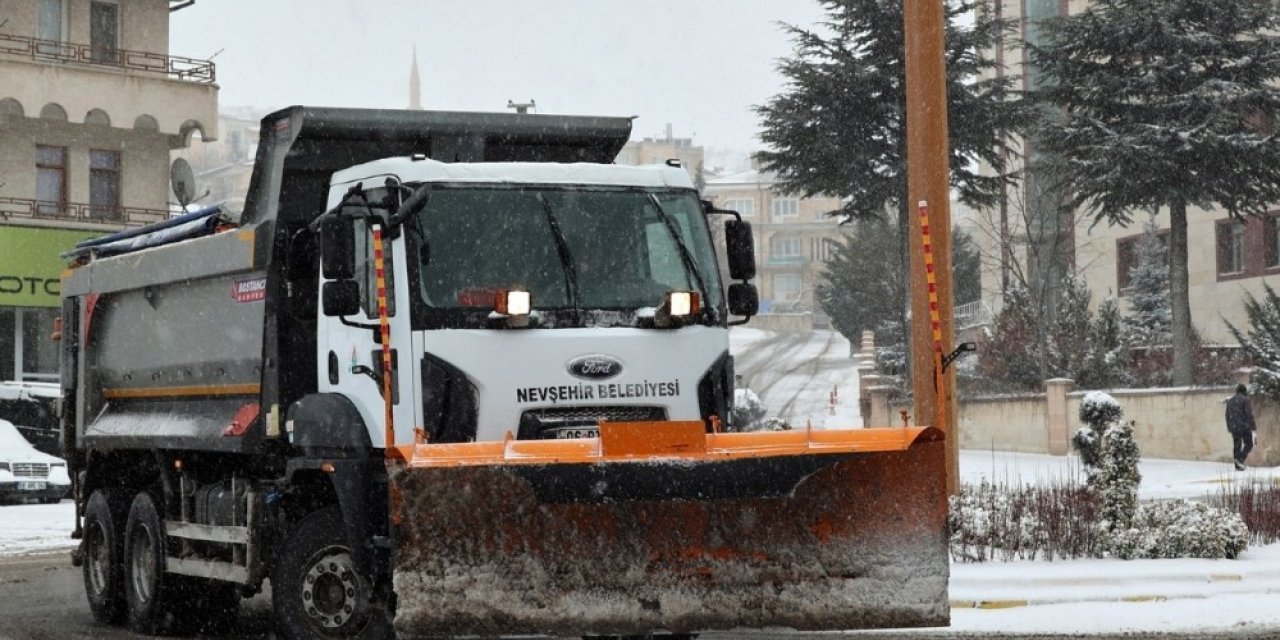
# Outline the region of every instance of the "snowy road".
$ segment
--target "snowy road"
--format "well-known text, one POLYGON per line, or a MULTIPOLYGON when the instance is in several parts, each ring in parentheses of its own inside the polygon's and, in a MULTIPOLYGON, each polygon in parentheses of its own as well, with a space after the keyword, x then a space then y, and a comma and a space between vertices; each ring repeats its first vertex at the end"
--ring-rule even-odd
POLYGON ((798 429, 809 423, 815 428, 844 428, 862 426, 857 401, 858 390, 856 374, 848 340, 835 331, 818 330, 808 334, 777 333, 744 328, 733 329, 730 336, 731 352, 735 359, 735 372, 741 379, 741 385, 754 391, 768 408, 768 417, 782 417, 798 429), (833 389, 837 392, 837 404, 830 405, 830 395, 833 389))

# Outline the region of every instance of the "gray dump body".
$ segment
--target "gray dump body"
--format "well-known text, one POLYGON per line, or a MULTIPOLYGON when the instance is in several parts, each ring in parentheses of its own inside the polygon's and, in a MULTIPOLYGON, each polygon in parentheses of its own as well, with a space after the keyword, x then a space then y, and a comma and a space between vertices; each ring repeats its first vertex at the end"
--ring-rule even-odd
POLYGON ((281 433, 281 416, 290 403, 316 389, 316 253, 306 225, 324 210, 330 177, 337 170, 380 158, 418 154, 444 161, 483 161, 612 162, 629 136, 631 119, 621 118, 293 107, 265 116, 245 211, 236 229, 111 257, 90 259, 63 278, 63 337, 64 448, 163 448, 252 452, 281 433))

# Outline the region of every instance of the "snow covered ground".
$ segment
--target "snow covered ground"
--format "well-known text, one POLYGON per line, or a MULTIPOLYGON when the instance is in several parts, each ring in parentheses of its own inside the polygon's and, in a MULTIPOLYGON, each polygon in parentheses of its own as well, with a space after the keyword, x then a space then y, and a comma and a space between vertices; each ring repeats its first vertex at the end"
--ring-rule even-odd
POLYGON ((735 359, 735 373, 741 377, 741 384, 755 392, 769 410, 767 417, 782 417, 799 429, 810 423, 814 428, 849 428, 862 426, 858 403, 858 382, 848 340, 835 331, 818 330, 808 334, 787 334, 740 327, 730 330, 730 350, 735 359), (836 391, 836 403, 832 406, 830 399, 832 390, 836 391))
POLYGON ((0 555, 7 556, 72 548, 78 543, 69 537, 74 524, 74 502, 64 499, 61 503, 51 505, 41 504, 9 504, 0 506, 0 555))

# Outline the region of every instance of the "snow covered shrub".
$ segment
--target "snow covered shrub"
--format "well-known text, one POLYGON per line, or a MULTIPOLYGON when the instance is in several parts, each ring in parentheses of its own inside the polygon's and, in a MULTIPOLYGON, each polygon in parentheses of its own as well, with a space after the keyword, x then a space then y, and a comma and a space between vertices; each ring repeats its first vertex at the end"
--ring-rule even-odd
POLYGON ((1109 528, 1125 528, 1131 522, 1138 507, 1138 488, 1142 478, 1139 469, 1140 452, 1133 436, 1132 422, 1116 421, 1108 426, 1102 437, 1102 463, 1098 475, 1098 486, 1101 493, 1101 515, 1109 528))
POLYGON ((1108 550, 1111 555, 1125 559, 1189 558, 1234 559, 1249 545, 1249 531, 1240 515, 1202 502, 1178 499, 1174 500, 1142 504, 1129 527, 1115 529, 1107 535, 1108 550))
POLYGON ((746 388, 735 389, 733 406, 730 413, 731 430, 738 431, 754 431, 768 411, 756 393, 746 388))
POLYGON ((1079 411, 1079 418, 1082 422, 1100 432, 1110 423, 1120 420, 1123 416, 1123 409, 1113 397, 1106 393, 1098 391, 1093 391, 1086 394, 1082 400, 1079 411))
POLYGON ((1247 335, 1228 322, 1228 328, 1256 367, 1253 379, 1254 391, 1274 399, 1280 399, 1280 298, 1270 285, 1264 284, 1265 295, 1261 301, 1257 299, 1251 294, 1246 294, 1245 309, 1250 326, 1247 335))
POLYGON ((792 425, 785 419, 777 417, 773 417, 765 420, 761 426, 760 430, 765 431, 784 431, 792 429, 792 425))
POLYGON ((959 495, 951 497, 948 523, 950 552, 953 560, 967 562, 993 560, 1074 558, 1099 556, 1101 551, 1095 525, 1098 500, 1088 491, 1072 482, 1053 483, 1049 485, 1014 487, 992 484, 984 480, 981 484, 963 486, 959 495))

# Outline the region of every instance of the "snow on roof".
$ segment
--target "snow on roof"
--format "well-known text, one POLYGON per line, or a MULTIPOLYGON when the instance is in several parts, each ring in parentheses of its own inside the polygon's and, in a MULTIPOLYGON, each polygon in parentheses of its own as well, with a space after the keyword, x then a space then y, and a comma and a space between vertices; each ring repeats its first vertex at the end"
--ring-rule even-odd
POLYGON ((394 175, 404 182, 455 182, 537 184, 562 184, 694 189, 694 185, 685 169, 663 165, 626 166, 585 163, 495 162, 483 163, 445 163, 428 159, 412 159, 408 157, 395 157, 365 163, 334 173, 331 184, 342 184, 368 179, 374 176, 394 175))
POLYGON ((727 185, 750 184, 771 184, 776 181, 775 175, 771 173, 767 173, 753 169, 749 170, 710 178, 706 181, 708 185, 727 185))

